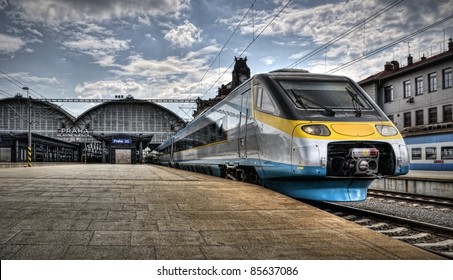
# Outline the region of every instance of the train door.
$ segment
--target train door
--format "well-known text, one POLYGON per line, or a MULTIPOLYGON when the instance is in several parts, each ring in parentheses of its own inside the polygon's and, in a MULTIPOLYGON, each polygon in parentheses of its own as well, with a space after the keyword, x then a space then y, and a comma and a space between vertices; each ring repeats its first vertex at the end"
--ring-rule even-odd
POLYGON ((239 125, 238 151, 239 157, 242 158, 246 158, 247 156, 247 133, 248 122, 250 111, 250 103, 249 101, 250 91, 247 91, 242 94, 241 101, 241 107, 239 125))

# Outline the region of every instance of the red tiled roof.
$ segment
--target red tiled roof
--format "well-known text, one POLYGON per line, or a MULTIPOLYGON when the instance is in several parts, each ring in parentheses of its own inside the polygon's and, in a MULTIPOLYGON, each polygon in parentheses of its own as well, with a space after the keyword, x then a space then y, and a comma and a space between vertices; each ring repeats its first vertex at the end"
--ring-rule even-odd
POLYGON ((448 50, 450 51, 444 52, 439 54, 423 60, 418 61, 404 67, 401 67, 397 69, 391 70, 386 70, 379 72, 364 79, 358 82, 361 85, 369 83, 400 75, 409 71, 417 69, 439 61, 440 60, 446 59, 453 56, 453 50, 448 50))

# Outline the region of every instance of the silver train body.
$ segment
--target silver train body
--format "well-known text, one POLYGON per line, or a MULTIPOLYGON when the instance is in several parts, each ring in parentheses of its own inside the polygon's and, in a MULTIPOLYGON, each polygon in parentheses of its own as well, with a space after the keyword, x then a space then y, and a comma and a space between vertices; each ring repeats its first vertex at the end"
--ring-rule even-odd
POLYGON ((365 199, 368 186, 374 179, 384 176, 393 176, 407 173, 409 168, 407 147, 396 128, 378 107, 356 83, 346 77, 312 74, 304 72, 277 71, 264 74, 255 75, 237 88, 220 102, 200 115, 156 149, 160 155, 158 159, 160 164, 237 180, 255 182, 287 195, 303 199, 333 201, 360 201, 365 199))

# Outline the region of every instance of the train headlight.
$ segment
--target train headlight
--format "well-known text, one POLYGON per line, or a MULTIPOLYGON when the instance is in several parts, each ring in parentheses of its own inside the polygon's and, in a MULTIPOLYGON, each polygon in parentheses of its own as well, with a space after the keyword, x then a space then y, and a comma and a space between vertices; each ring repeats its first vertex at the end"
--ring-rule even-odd
POLYGON ((398 134, 398 132, 396 128, 392 126, 386 125, 376 125, 376 128, 381 135, 384 136, 393 136, 398 134))
POLYGON ((316 125, 308 125, 302 126, 302 129, 305 133, 318 136, 328 136, 330 135, 330 131, 329 130, 325 125, 318 124, 316 125))

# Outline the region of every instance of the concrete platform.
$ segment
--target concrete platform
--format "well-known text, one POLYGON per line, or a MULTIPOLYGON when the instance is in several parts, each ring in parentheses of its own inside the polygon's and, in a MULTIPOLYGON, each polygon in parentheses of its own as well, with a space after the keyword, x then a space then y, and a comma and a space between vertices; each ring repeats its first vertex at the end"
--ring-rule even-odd
MULTIPOLYGON (((78 165, 83 163, 77 162, 33 162, 32 165, 32 167, 53 166, 62 165, 78 165)), ((0 162, 0 168, 16 168, 21 167, 28 168, 28 163, 26 162, 0 162)))
POLYGON ((453 172, 449 171, 435 171, 415 170, 411 170, 408 174, 401 176, 384 178, 378 180, 374 180, 369 189, 378 190, 393 191, 398 192, 431 196, 453 199, 453 172))
POLYGON ((240 259, 441 259, 438 256, 377 233, 288 197, 255 185, 236 182, 185 171, 150 165, 73 165, 24 168, 9 168, 0 170, 0 259, 240 259))
POLYGON ((397 177, 407 180, 418 180, 431 181, 446 182, 453 183, 453 172, 451 171, 439 171, 419 170, 410 170, 408 174, 401 176, 397 177))

